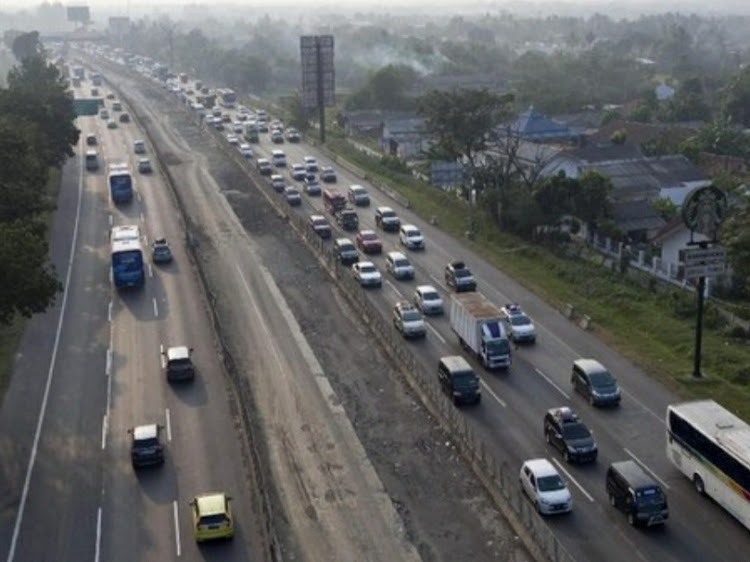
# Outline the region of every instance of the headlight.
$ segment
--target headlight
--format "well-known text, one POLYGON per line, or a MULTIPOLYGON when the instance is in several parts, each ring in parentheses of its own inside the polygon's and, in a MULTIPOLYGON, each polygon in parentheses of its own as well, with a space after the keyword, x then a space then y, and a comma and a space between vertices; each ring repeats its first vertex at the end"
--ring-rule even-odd
POLYGON ((454 389, 453 394, 453 396, 456 397, 461 395, 461 392, 459 391, 455 391, 454 389))

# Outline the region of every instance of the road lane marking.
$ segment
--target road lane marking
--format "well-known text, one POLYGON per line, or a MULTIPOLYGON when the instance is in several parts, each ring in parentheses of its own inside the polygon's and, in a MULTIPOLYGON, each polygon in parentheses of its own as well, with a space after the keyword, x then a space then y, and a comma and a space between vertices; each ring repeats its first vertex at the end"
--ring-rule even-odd
POLYGON ((153 303, 154 313, 157 318, 159 316, 158 311, 158 306, 156 298, 155 297, 152 299, 153 303))
POLYGON ((503 408, 507 407, 505 402, 495 393, 483 379, 480 379, 481 384, 485 389, 503 408))
POLYGON ((570 396, 565 392, 554 382, 539 369, 535 367, 535 371, 542 377, 568 400, 570 400, 570 396))
POLYGON ((106 376, 110 376, 111 374, 112 358, 112 352, 111 348, 108 348, 106 353, 105 366, 105 374, 106 376))
POLYGON ((145 221, 145 218, 143 212, 141 212, 140 215, 140 221, 143 222, 145 221))
POLYGON ((110 300, 108 306, 108 322, 112 323, 112 314, 113 304, 112 300, 110 300))
POLYGON ((83 187, 83 167, 79 167, 78 198, 71 243, 66 276, 60 310, 60 314, 56 331, 48 373, 33 440, 30 455, 20 499, 7 559, 7 562, 13 562, 30 486, 31 478, 35 463, 51 387, 66 309, 77 241, 80 218, 83 187))
POLYGON ((172 438, 171 427, 170 412, 169 408, 166 408, 166 425, 168 442, 169 441, 171 442, 172 438))
POLYGON ((103 451, 106 447, 106 439, 108 420, 107 414, 106 413, 103 417, 101 435, 101 447, 103 451))
POLYGON ((99 562, 101 549, 100 547, 101 543, 102 517, 102 509, 100 506, 98 509, 96 531, 95 559, 95 562, 99 562))
POLYGON ((627 454, 638 464, 645 470, 655 479, 666 489, 670 489, 670 487, 661 479, 657 476, 655 472, 651 470, 648 466, 637 457, 627 448, 623 448, 626 454, 627 454))
POLYGON ((181 557, 181 552, 180 533, 179 526, 178 509, 177 502, 176 499, 173 503, 173 509, 174 521, 175 533, 176 549, 177 557, 181 557))
POLYGON ((403 296, 398 289, 390 280, 386 280, 386 284, 400 297, 398 298, 403 298, 403 296))
POLYGON ((166 360, 165 356, 164 347, 161 343, 160 346, 160 353, 159 351, 161 367, 163 370, 166 366, 166 360))
POLYGON ((113 215, 111 214, 110 213, 108 218, 109 222, 109 225, 112 226, 113 224, 113 215))
POLYGON ((433 281, 436 286, 440 286, 438 287, 444 288, 443 283, 444 282, 433 275, 431 273, 429 276, 433 281))
POLYGON ((428 322, 424 322, 427 326, 434 334, 444 345, 447 344, 446 340, 442 337, 438 331, 428 322))
POLYGON ((147 264, 148 272, 149 277, 152 278, 153 276, 153 269, 151 264, 147 264))
POLYGON ((557 459, 553 457, 552 460, 558 467, 566 476, 581 492, 589 501, 593 503, 594 499, 583 487, 557 459))

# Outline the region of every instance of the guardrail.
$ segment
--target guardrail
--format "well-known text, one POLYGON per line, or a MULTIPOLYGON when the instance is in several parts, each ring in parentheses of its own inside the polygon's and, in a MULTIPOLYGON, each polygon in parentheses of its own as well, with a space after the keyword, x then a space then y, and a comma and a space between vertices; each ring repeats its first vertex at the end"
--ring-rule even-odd
MULTIPOLYGON (((291 227, 313 252, 349 302, 369 327, 382 346, 389 352, 412 389, 420 398, 425 406, 453 438, 457 448, 467 461, 488 492, 536 560, 548 559, 554 562, 576 562, 521 491, 517 475, 507 461, 495 457, 469 424, 468 420, 442 391, 437 378, 437 365, 434 373, 427 373, 401 335, 369 300, 367 294, 353 277, 350 267, 342 266, 333 254, 330 246, 308 227, 306 218, 294 212, 264 177, 259 174, 252 160, 245 158, 235 149, 227 144, 220 133, 204 124, 203 129, 213 137, 219 147, 252 178, 252 184, 263 194, 279 215, 286 219, 291 227)), ((222 341, 227 369, 241 392, 240 396, 249 396, 251 391, 236 370, 229 351, 222 341)), ((246 424, 252 429, 252 418, 248 410, 249 404, 243 404, 242 413, 246 424)), ((269 528, 268 533, 273 539, 273 554, 276 559, 281 559, 273 531, 269 528)), ((217 334, 221 334, 221 320, 212 309, 217 334)), ((198 261, 194 255, 194 262, 203 283, 207 283, 198 261)), ((173 190, 180 207, 184 211, 178 190, 173 190)), ((192 227, 187 216, 183 214, 188 233, 192 227)), ((342 165, 343 160, 332 155, 331 159, 342 165)), ((170 181, 169 171, 166 166, 162 166, 170 181)), ((265 479, 261 470, 258 476, 261 482, 265 479)), ((266 508, 270 519, 270 502, 266 508)), ((189 243, 190 252, 194 252, 194 247, 189 243)), ((194 119, 197 125, 201 125, 200 119, 194 119)), ((360 177, 368 179, 363 172, 360 177)), ((207 285, 206 292, 211 296, 207 285)))

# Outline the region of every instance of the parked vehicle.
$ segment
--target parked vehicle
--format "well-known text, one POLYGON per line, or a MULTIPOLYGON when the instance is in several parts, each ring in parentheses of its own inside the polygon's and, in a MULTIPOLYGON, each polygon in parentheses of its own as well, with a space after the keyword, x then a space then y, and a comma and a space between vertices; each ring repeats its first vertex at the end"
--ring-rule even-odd
POLYGON ((479 293, 461 293, 452 295, 450 314, 450 325, 463 347, 472 352, 486 369, 509 368, 511 364, 511 350, 510 343, 504 328, 505 316, 501 310, 479 293))

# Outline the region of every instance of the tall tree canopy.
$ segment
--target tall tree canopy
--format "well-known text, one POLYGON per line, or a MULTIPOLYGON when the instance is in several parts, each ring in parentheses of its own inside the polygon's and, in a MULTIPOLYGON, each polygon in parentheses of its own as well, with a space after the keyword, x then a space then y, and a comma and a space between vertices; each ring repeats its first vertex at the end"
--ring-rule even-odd
POLYGON ((472 170, 476 167, 476 156, 486 149, 488 141, 497 126, 510 117, 513 95, 500 95, 484 90, 457 90, 452 92, 433 91, 420 98, 418 104, 418 111, 426 120, 426 128, 434 137, 433 154, 440 159, 453 160, 463 157, 467 159, 472 170))
POLYGON ((41 56, 43 53, 43 48, 39 40, 39 31, 32 31, 27 33, 22 33, 18 35, 13 39, 11 49, 17 60, 22 62, 27 59, 37 56, 41 56))

